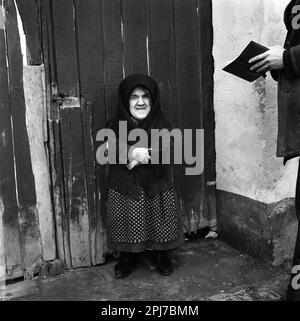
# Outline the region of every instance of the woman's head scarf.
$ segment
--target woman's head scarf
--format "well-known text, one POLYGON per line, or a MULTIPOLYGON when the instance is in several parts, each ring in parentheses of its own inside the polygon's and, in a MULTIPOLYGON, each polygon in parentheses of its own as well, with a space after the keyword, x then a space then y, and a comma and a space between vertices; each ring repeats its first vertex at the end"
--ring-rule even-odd
POLYGON ((159 98, 160 98, 159 87, 155 80, 151 77, 146 75, 138 74, 132 74, 123 79, 120 84, 118 90, 118 107, 116 115, 114 119, 114 123, 113 127, 118 126, 118 121, 127 121, 127 125, 128 131, 137 127, 145 129, 149 135, 150 134, 150 130, 154 128, 156 129, 169 128, 170 126, 163 113, 161 109, 159 98), (151 109, 149 113, 145 119, 141 121, 135 121, 132 116, 129 109, 129 102, 130 96, 133 91, 136 87, 141 87, 147 91, 150 95, 151 99, 151 109))
POLYGON ((292 9, 295 5, 296 4, 296 0, 291 0, 290 2, 285 9, 284 16, 284 22, 286 26, 287 29, 290 30, 292 29, 292 24, 291 22, 293 18, 297 13, 293 13, 292 10, 292 9))

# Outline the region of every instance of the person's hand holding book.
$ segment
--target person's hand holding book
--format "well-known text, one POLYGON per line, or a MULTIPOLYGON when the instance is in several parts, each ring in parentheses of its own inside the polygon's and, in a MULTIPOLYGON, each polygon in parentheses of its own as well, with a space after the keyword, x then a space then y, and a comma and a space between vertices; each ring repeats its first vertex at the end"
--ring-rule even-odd
POLYGON ((258 73, 262 72, 266 72, 272 70, 280 70, 284 68, 283 57, 284 48, 283 48, 279 46, 275 46, 273 47, 269 47, 271 48, 267 51, 254 57, 249 60, 249 64, 255 64, 249 69, 258 73))

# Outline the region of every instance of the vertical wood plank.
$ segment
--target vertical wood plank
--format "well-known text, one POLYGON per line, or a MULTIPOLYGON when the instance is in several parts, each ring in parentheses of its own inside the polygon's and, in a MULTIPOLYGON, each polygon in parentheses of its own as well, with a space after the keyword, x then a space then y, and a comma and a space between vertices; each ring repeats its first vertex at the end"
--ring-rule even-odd
POLYGON ((96 201, 96 192, 95 188, 96 184, 95 170, 95 166, 93 148, 93 140, 91 124, 91 103, 87 104, 82 98, 81 105, 82 116, 83 138, 84 155, 85 165, 86 186, 87 192, 87 205, 89 217, 90 244, 91 252, 91 259, 93 265, 99 264, 102 260, 98 256, 100 253, 101 240, 99 239, 97 240, 97 222, 96 201), (97 241, 99 242, 97 245, 97 241))
POLYGON ((51 92, 51 84, 56 82, 56 77, 54 59, 54 52, 52 35, 52 21, 50 0, 45 0, 41 2, 41 16, 42 38, 42 45, 43 61, 45 68, 45 76, 46 96, 48 135, 49 157, 49 162, 51 177, 51 188, 55 225, 55 239, 58 258, 62 260, 67 268, 71 268, 71 263, 68 236, 69 234, 63 221, 65 216, 64 207, 64 197, 62 179, 62 166, 59 130, 58 117, 58 103, 52 101, 51 92))
POLYGON ((61 116, 62 142, 65 184, 66 198, 66 211, 68 218, 70 238, 70 243, 72 266, 73 268, 77 267, 88 266, 91 264, 89 235, 89 222, 87 204, 87 194, 85 182, 85 162, 83 149, 84 145, 83 146, 81 111, 80 106, 67 107, 63 105, 60 112, 61 116))
MULTIPOLYGON (((19 238, 18 213, 19 211, 16 194, 16 188, 14 166, 12 131, 11 124, 11 115, 9 103, 8 71, 6 61, 6 47, 4 31, 4 25, 0 27, 0 111, 0 193, 1 203, 2 219, 0 222, 2 237, 3 247, 0 251, 3 251, 4 266, 8 277, 12 275, 15 270, 21 270, 22 266, 19 238)), ((3 15, 2 7, 0 4, 0 15, 3 15)), ((6 17, 2 16, 2 21, 4 21, 6 17)))
MULTIPOLYGON (((105 84, 107 120, 108 120, 115 116, 116 111, 118 107, 117 92, 119 84, 123 78, 123 47, 121 15, 121 0, 103 0, 103 27, 104 37, 105 59, 104 63, 105 77, 105 84)), ((105 222, 107 213, 106 210, 107 193, 108 189, 107 184, 107 175, 108 167, 104 165, 98 165, 98 173, 101 196, 100 204, 102 211, 101 215, 105 222)), ((99 143, 95 146, 98 147, 99 143)))
POLYGON ((27 52, 30 65, 38 65, 42 63, 41 54, 40 28, 39 9, 39 5, 38 1, 34 0, 16 0, 16 1, 22 22, 23 26, 27 44, 28 52, 27 52))
POLYGON ((80 80, 80 93, 85 102, 82 106, 82 110, 84 134, 84 143, 86 159, 85 167, 87 180, 88 204, 90 223, 91 246, 92 264, 98 264, 103 263, 104 250, 103 246, 102 233, 103 226, 101 218, 102 212, 98 197, 100 187, 98 181, 103 179, 96 176, 95 154, 90 152, 94 142, 89 140, 92 138, 95 141, 97 131, 105 126, 107 119, 105 96, 104 71, 104 56, 103 23, 102 1, 96 1, 91 0, 85 1, 75 0, 75 7, 76 27, 78 54, 78 61, 80 80), (89 112, 93 112, 93 121, 91 121, 89 112))
POLYGON ((122 0, 122 16, 124 32, 124 61, 125 75, 128 75, 132 73, 139 73, 146 74, 148 73, 147 60, 147 49, 146 45, 147 31, 147 11, 146 0, 122 0))
POLYGON ((92 103, 87 101, 82 107, 83 122, 84 138, 84 150, 86 170, 86 178, 88 206, 89 210, 90 226, 90 235, 92 264, 95 265, 99 264, 104 263, 105 259, 104 256, 107 249, 105 246, 105 242, 103 239, 103 230, 104 228, 102 219, 104 209, 100 207, 100 201, 98 197, 99 193, 99 189, 95 175, 96 166, 95 155, 95 151, 92 134, 92 103))
POLYGON ((212 53, 213 43, 212 12, 212 0, 198 0, 199 14, 199 32, 201 59, 201 73, 202 79, 201 84, 203 115, 204 122, 203 126, 205 131, 205 138, 204 142, 205 148, 204 160, 205 174, 206 189, 205 193, 206 197, 205 217, 206 217, 212 230, 217 230, 216 199, 216 170, 215 163, 216 165, 215 142, 215 121, 213 99, 213 76, 214 66, 212 53))
POLYGON ((72 267, 87 266, 91 264, 89 234, 89 225, 85 179, 85 167, 83 153, 83 147, 81 113, 80 105, 78 99, 73 97, 79 97, 79 79, 78 70, 77 47, 75 30, 75 10, 72 0, 54 0, 52 3, 53 25, 55 41, 56 73, 58 85, 58 95, 64 98, 62 104, 60 112, 62 116, 61 129, 63 144, 62 143, 64 169, 66 213, 68 217, 69 229, 69 236, 71 255, 72 267), (67 118, 63 115, 67 112, 67 118), (65 117, 67 121, 63 121, 65 117))
POLYGON ((4 235, 3 220, 4 208, 2 196, 2 187, 0 183, 0 283, 1 285, 5 282, 6 278, 6 265, 5 258, 4 239, 4 235))
MULTIPOLYGON (((56 88, 57 86, 56 66, 55 57, 56 52, 55 51, 55 45, 54 32, 53 21, 52 4, 51 6, 52 0, 42 0, 41 3, 41 17, 42 39, 42 51, 43 63, 45 64, 46 78, 46 84, 50 90, 52 86, 56 88)), ((51 110, 49 107, 48 112, 48 117, 51 118, 50 112, 51 110)), ((53 92, 49 91, 49 100, 52 93, 53 92)))
POLYGON ((43 66, 23 66, 23 77, 26 111, 26 124, 29 141, 30 152, 32 165, 34 176, 37 201, 38 216, 39 228, 41 236, 43 253, 43 260, 47 261, 56 259, 56 248, 54 236, 54 228, 53 213, 50 195, 50 178, 47 158, 46 157, 46 150, 44 142, 44 119, 46 106, 45 101, 43 85, 43 66))
POLYGON ((83 133, 81 113, 81 108, 71 108, 71 125, 70 146, 71 170, 70 168, 71 175, 72 189, 71 187, 72 194, 70 198, 71 202, 70 215, 70 241, 72 257, 72 263, 74 267, 87 266, 91 265, 90 240, 89 219, 88 214, 87 195, 85 171, 85 163, 84 150, 83 133))
POLYGON ((73 1, 71 0, 52 0, 53 24, 53 29, 55 40, 54 44, 55 46, 56 67, 58 86, 59 94, 63 96, 74 96, 78 97, 78 76, 77 59, 76 42, 74 28, 73 1))
MULTIPOLYGON (((62 248, 64 255, 64 260, 66 268, 71 268, 72 266, 70 244, 69 221, 68 217, 69 209, 68 201, 69 199, 68 187, 65 183, 65 177, 66 169, 69 163, 64 164, 64 156, 66 152, 68 154, 69 145, 66 145, 63 134, 65 132, 61 129, 66 127, 64 126, 65 122, 69 126, 69 118, 65 121, 63 117, 61 120, 57 119, 52 121, 53 140, 53 144, 54 150, 52 170, 53 184, 53 198, 55 206, 56 214, 57 234, 60 238, 60 244, 64 246, 62 248), (64 142, 67 147, 63 150, 64 142)), ((66 144, 69 144, 68 140, 66 144)), ((57 109, 60 107, 56 107, 57 109)))
MULTIPOLYGON (((197 0, 192 0, 186 1, 174 0, 174 17, 176 41, 175 45, 176 55, 176 70, 178 103, 180 111, 181 127, 188 129, 199 129, 202 123, 201 106, 200 66, 198 34, 197 0)), ((196 230, 199 223, 201 203, 200 202, 203 191, 203 186, 200 175, 192 176, 188 176, 183 172, 181 181, 182 195, 189 225, 189 230, 196 230)), ((194 151, 196 146, 195 137, 193 134, 192 146, 194 151)), ((185 149, 187 144, 184 144, 185 149)))
POLYGON ((17 195, 20 208, 19 222, 21 242, 21 253, 24 265, 25 273, 28 277, 32 276, 36 263, 40 261, 42 257, 41 241, 37 215, 35 187, 29 148, 28 135, 27 136, 25 113, 25 104, 23 87, 22 72, 23 68, 19 36, 17 22, 16 9, 13 0, 6 0, 5 3, 7 18, 8 57, 9 67, 10 95, 10 103, 12 115, 14 151, 15 156, 18 197, 17 195))
POLYGON ((173 0, 167 0, 162 2, 154 1, 150 1, 149 11, 150 9, 150 30, 151 28, 149 52, 150 58, 150 66, 151 74, 158 83, 160 88, 160 99, 162 108, 168 119, 175 125, 176 119, 176 113, 173 112, 178 108, 176 98, 176 76, 175 53, 174 41, 175 37, 174 31, 173 10, 173 0))
POLYGON ((118 86, 123 77, 122 46, 121 21, 121 13, 120 0, 103 0, 103 28, 104 36, 105 58, 105 62, 104 66, 105 70, 105 81, 106 101, 107 119, 111 119, 114 115, 116 111, 118 105, 117 98, 117 92, 118 86))
POLYGON ((94 110, 94 122, 93 137, 95 137, 97 130, 104 127, 106 120, 105 92, 104 83, 104 55, 103 32, 103 21, 101 1, 87 0, 85 1, 75 0, 76 33, 77 37, 78 57, 78 63, 80 78, 80 89, 81 97, 88 101, 93 102, 94 110))
POLYGON ((58 165, 57 172, 61 174, 59 177, 63 183, 64 199, 63 197, 64 205, 64 215, 62 218, 65 246, 67 245, 69 250, 70 256, 70 267, 73 267, 72 262, 71 244, 70 235, 70 219, 69 219, 71 208, 71 203, 72 183, 71 178, 70 139, 71 131, 70 126, 71 116, 70 118, 71 109, 60 110, 59 117, 59 128, 55 127, 55 142, 60 141, 60 145, 56 145, 56 153, 57 157, 61 151, 61 164, 62 168, 60 173, 59 163, 58 165), (58 150, 59 147, 62 150, 58 150))
MULTIPOLYGON (((150 68, 151 74, 158 83, 160 88, 160 99, 162 108, 167 118, 172 124, 174 128, 180 128, 179 106, 177 101, 176 82, 175 42, 173 0, 167 0, 162 2, 152 1, 149 2, 150 29, 151 31, 149 45, 150 68)), ((173 165, 173 177, 177 192, 180 194, 181 188, 180 180, 181 172, 181 165, 173 165)))

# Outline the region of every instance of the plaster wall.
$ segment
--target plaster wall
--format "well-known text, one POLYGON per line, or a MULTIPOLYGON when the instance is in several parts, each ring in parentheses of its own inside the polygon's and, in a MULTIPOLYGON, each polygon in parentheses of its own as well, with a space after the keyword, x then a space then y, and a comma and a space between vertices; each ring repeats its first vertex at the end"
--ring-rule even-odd
POLYGON ((283 11, 290 0, 253 0, 249 1, 231 0, 213 0, 213 15, 214 43, 213 52, 215 63, 214 86, 214 100, 216 123, 216 155, 217 189, 241 195, 267 204, 279 201, 286 198, 294 197, 298 159, 294 159, 283 166, 283 158, 276 158, 277 118, 277 85, 268 72, 267 79, 261 78, 254 82, 250 83, 223 71, 222 68, 231 60, 237 56, 251 39, 266 46, 283 45, 286 33, 283 21, 283 11))

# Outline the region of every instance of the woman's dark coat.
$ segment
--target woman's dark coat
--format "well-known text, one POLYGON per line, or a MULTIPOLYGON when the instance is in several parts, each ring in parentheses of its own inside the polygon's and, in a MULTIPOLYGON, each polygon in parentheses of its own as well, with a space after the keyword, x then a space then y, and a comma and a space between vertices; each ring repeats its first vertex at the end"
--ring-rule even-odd
MULTIPOLYGON (((154 79, 146 75, 136 74, 132 74, 123 79, 119 86, 118 93, 118 108, 115 117, 107 123, 107 127, 114 130, 118 143, 122 140, 123 152, 127 155, 129 149, 134 143, 127 140, 127 137, 119 137, 118 130, 120 120, 127 122, 128 131, 137 128, 144 129, 148 134, 148 146, 139 145, 139 147, 152 148, 151 153, 152 157, 156 153, 161 156, 162 148, 153 149, 150 139, 150 133, 151 129, 171 129, 171 125, 166 119, 161 108, 159 98, 160 98, 158 85, 154 79), (151 111, 144 121, 138 122, 133 118, 129 110, 129 98, 132 90, 140 86, 149 91, 151 98, 151 111)), ((158 194, 163 191, 173 187, 171 172, 171 168, 169 164, 152 164, 140 165, 130 170, 127 169, 126 164, 119 164, 117 159, 117 164, 109 164, 108 186, 121 193, 135 198, 139 198, 141 194, 141 186, 149 197, 158 194)), ((118 155, 120 149, 116 146, 118 155)))

